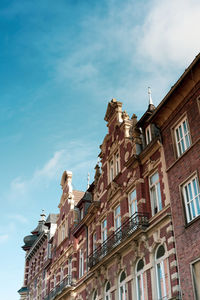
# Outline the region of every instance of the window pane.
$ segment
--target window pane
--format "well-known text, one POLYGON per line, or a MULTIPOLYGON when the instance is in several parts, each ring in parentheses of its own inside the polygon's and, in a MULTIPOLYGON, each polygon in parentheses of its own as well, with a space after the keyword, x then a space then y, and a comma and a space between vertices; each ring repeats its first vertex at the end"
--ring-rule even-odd
POLYGON ((126 276, 125 272, 122 272, 120 278, 120 282, 124 281, 126 277, 126 276))
POLYGON ((187 119, 184 119, 175 129, 175 134, 176 144, 178 155, 178 157, 183 154, 190 145, 191 144, 190 139, 190 135, 188 129, 187 119))
POLYGON ((160 189, 160 183, 158 182, 157 186, 157 190, 158 202, 159 210, 163 209, 162 208, 161 194, 160 189))
POLYGON ((199 261, 194 264, 193 265, 193 275, 194 287, 196 299, 200 299, 200 261, 199 261))
POLYGON ((153 175, 152 175, 150 179, 151 183, 152 184, 159 180, 158 172, 157 172, 153 175))
POLYGON ((162 245, 158 248, 156 258, 158 259, 162 257, 163 255, 164 257, 165 251, 164 246, 162 245))

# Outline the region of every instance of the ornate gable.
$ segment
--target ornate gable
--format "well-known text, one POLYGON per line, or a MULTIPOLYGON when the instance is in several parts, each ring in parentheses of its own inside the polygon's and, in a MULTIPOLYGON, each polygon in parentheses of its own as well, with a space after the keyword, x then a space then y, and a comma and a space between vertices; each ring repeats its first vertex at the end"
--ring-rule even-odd
POLYGON ((122 122, 122 116, 121 118, 122 112, 122 103, 113 98, 108 104, 107 110, 104 118, 105 121, 110 122, 113 117, 116 116, 118 117, 118 121, 121 122, 122 122))

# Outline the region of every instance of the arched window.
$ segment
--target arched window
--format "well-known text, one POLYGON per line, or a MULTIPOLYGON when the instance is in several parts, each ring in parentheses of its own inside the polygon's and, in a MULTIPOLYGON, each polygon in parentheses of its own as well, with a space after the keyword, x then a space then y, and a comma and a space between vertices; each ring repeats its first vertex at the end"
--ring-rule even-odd
POLYGON ((97 300, 97 291, 96 289, 93 293, 93 295, 92 300, 97 300))
POLYGON ((108 281, 105 286, 105 300, 111 300, 110 289, 110 282, 108 281))
POLYGON ((125 284, 126 275, 124 271, 122 271, 119 277, 119 300, 128 300, 126 292, 126 282, 125 284))
POLYGON ((168 271, 167 260, 165 257, 165 249, 163 245, 161 245, 157 248, 156 255, 156 272, 157 290, 157 295, 158 299, 167 299, 169 289, 168 282, 168 271))
POLYGON ((137 300, 145 300, 144 285, 144 272, 143 267, 144 269, 144 263, 143 259, 140 259, 137 264, 136 267, 136 288, 137 296, 137 300))

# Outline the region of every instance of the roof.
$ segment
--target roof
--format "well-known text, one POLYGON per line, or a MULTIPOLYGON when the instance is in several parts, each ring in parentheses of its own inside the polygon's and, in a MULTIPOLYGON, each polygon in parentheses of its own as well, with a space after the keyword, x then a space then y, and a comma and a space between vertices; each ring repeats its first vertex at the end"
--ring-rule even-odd
POLYGON ((75 204, 76 204, 81 200, 85 193, 85 192, 77 190, 73 190, 75 204))
POLYGON ((156 109, 150 117, 149 121, 150 120, 154 118, 154 117, 163 106, 169 99, 170 97, 178 86, 188 74, 192 69, 200 60, 200 53, 199 53, 192 62, 189 66, 180 77, 177 81, 171 88, 170 90, 160 103, 157 107, 156 109))
POLYGON ((52 224, 50 223, 56 224, 58 218, 58 214, 49 214, 45 223, 45 225, 52 224))
POLYGON ((91 192, 86 191, 83 196, 80 200, 76 205, 78 208, 83 202, 87 202, 91 203, 92 201, 92 196, 91 192))

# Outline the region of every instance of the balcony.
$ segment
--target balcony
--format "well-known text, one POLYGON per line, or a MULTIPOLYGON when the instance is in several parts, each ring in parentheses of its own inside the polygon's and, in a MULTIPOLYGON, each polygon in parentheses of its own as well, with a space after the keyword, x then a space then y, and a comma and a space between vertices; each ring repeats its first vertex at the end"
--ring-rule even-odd
POLYGON ((44 300, 51 300, 55 299, 57 295, 61 293, 64 289, 72 285, 71 276, 72 275, 69 275, 62 280, 64 281, 62 281, 52 289, 48 295, 44 297, 44 300))
POLYGON ((148 227, 148 213, 142 213, 138 212, 133 215, 116 230, 113 234, 109 236, 105 242, 100 245, 97 249, 88 256, 88 266, 91 268, 97 264, 100 261, 116 247, 127 238, 131 236, 131 234, 135 232, 139 229, 144 229, 148 227))

